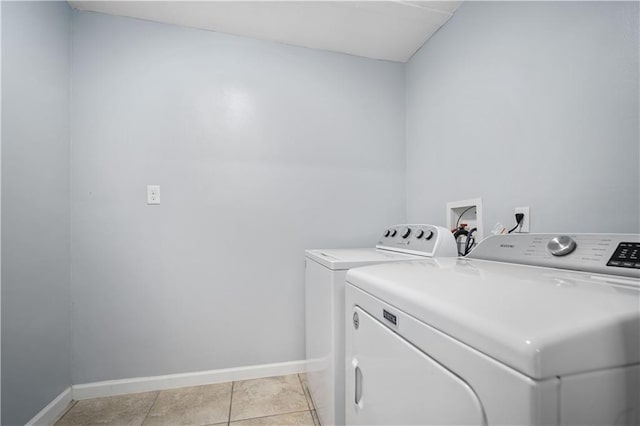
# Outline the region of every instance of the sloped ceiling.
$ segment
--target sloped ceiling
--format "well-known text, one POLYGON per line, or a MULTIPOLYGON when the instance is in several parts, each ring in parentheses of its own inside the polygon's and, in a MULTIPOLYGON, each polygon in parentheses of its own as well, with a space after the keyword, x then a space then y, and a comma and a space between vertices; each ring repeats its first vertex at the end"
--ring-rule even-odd
POLYGON ((175 1, 68 1, 74 8, 214 31, 285 43, 293 45, 339 52, 376 59, 405 62, 451 17, 462 1, 373 1, 369 2, 303 1, 175 1))

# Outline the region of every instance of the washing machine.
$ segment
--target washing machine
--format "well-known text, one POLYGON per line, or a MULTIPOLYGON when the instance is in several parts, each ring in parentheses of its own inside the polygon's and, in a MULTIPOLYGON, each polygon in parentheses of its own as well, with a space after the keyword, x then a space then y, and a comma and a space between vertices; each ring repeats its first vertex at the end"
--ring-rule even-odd
POLYGON ((405 261, 414 261, 436 256, 456 256, 458 251, 451 231, 438 226, 410 224, 393 226, 385 230, 374 247, 357 249, 331 249, 307 250, 305 261, 306 352, 308 388, 317 411, 320 422, 324 425, 343 425, 345 421, 344 405, 344 301, 345 275, 349 269, 360 266, 405 261))
POLYGON ((346 277, 346 389, 345 393, 346 421, 348 425, 495 425, 640 425, 640 235, 582 234, 578 235, 512 234, 486 238, 465 258, 443 258, 371 266, 349 270, 346 277))

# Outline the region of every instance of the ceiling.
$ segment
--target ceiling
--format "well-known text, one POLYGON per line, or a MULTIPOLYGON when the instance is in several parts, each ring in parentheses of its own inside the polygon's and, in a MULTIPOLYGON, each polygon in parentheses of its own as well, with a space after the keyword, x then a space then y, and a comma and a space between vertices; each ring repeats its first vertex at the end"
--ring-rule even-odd
POLYGON ((405 62, 444 24, 451 18, 462 1, 252 1, 68 1, 75 9, 93 11, 232 34, 285 43, 293 45, 339 52, 376 59, 405 62))

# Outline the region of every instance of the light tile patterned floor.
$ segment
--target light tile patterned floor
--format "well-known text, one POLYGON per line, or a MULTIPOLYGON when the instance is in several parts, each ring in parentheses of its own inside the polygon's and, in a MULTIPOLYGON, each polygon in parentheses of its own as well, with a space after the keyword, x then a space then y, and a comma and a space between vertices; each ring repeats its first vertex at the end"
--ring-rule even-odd
POLYGON ((284 425, 319 426, 319 421, 309 394, 305 374, 300 374, 175 389, 84 400, 75 402, 57 422, 55 426, 90 425, 138 426, 179 425, 188 426, 222 425, 249 426, 284 425))

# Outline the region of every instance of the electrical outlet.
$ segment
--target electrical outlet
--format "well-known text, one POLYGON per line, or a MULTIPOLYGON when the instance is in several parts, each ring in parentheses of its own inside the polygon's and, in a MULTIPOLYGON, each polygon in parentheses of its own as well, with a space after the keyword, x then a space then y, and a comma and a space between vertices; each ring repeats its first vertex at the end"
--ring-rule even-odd
POLYGON ((526 233, 530 233, 530 207, 526 207, 518 207, 514 208, 514 215, 520 213, 524 214, 523 220, 518 228, 513 232, 526 233))
POLYGON ((147 185, 147 204, 152 205, 160 204, 160 186, 158 185, 147 185))

